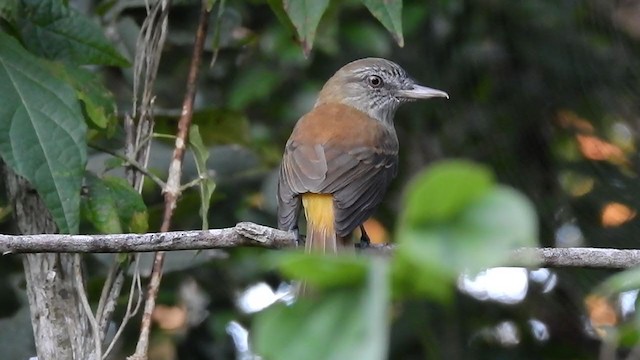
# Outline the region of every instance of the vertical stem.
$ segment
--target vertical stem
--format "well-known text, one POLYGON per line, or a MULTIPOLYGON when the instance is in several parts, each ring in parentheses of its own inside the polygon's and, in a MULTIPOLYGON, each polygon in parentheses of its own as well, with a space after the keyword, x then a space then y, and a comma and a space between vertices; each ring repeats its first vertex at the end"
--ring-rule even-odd
MULTIPOLYGON (((188 139, 188 131, 192 121, 193 105, 197 87, 197 79, 208 26, 209 13, 206 2, 203 0, 188 76, 186 90, 183 102, 181 116, 178 123, 178 128, 172 160, 169 169, 167 183, 164 191, 165 205, 162 224, 159 231, 166 232, 170 230, 172 217, 180 191, 180 183, 182 163, 184 156, 188 139)), ((163 264, 165 256, 164 252, 157 252, 155 255, 141 323, 141 330, 135 353, 129 359, 146 359, 151 322, 151 317, 155 304, 161 280, 163 264)))

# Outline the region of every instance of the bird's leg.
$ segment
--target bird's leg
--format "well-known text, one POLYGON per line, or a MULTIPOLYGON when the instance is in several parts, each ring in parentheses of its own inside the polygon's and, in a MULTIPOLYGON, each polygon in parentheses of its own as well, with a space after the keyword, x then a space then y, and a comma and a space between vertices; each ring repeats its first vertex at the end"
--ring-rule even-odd
POLYGON ((305 245, 306 236, 300 234, 299 228, 297 227, 294 228, 290 230, 294 235, 295 240, 296 242, 296 246, 300 246, 304 247, 305 245))
POLYGON ((360 249, 369 247, 371 242, 369 237, 365 230, 364 226, 360 224, 360 233, 361 231, 360 242, 355 246, 360 249))

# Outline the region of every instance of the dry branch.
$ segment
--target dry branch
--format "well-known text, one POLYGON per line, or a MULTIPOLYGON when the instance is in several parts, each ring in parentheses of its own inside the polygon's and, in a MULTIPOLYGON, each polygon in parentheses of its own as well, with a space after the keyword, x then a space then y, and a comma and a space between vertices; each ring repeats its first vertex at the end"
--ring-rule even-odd
POLYGON ((293 243, 294 237, 290 233, 251 223, 240 223, 232 228, 215 229, 204 231, 179 231, 139 234, 78 235, 45 234, 41 235, 0 235, 0 250, 3 254, 20 253, 119 253, 209 249, 220 249, 247 246, 257 246, 271 248, 280 248, 285 247, 293 243))
MULTIPOLYGON (((214 249, 223 249, 239 247, 259 247, 277 249, 294 246, 294 234, 249 222, 242 222, 231 228, 216 229, 204 231, 177 231, 162 233, 97 235, 62 235, 54 234, 32 235, 0 235, 0 251, 5 254, 25 253, 110 253, 214 249)), ((612 269, 624 269, 640 265, 640 250, 630 249, 584 248, 525 248, 515 250, 509 264, 513 266, 569 267, 612 269)), ((392 254, 394 246, 389 245, 373 247, 366 251, 375 253, 392 254)))
MULTIPOLYGON (((182 107, 182 113, 178 123, 178 127, 173 155, 170 165, 167 182, 163 190, 165 201, 165 206, 163 214, 163 219, 160 230, 164 232, 169 231, 174 210, 181 191, 180 182, 182 171, 182 164, 188 138, 188 132, 192 122, 193 106, 196 92, 198 75, 203 50, 208 28, 209 11, 206 0, 202 0, 201 10, 195 40, 194 47, 188 74, 187 85, 182 107)), ((151 275, 147 289, 146 299, 141 322, 141 330, 136 348, 135 353, 127 358, 132 360, 147 359, 149 334, 151 325, 151 319, 162 276, 163 265, 165 257, 163 251, 155 252, 151 275)))

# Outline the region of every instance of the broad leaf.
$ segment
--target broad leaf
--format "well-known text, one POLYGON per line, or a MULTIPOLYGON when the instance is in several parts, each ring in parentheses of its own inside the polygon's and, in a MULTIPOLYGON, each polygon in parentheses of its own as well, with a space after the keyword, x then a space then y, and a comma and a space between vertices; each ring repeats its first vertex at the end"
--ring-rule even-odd
POLYGON ((362 283, 366 276, 367 272, 367 263, 364 258, 351 255, 341 255, 329 256, 322 254, 310 254, 299 252, 286 252, 279 254, 274 254, 276 265, 281 272, 289 278, 294 279, 303 280, 315 287, 320 287, 324 288, 344 286, 362 283))
POLYGON ((640 267, 635 267, 613 275, 606 279, 596 290, 597 292, 608 296, 613 294, 640 288, 640 267))
POLYGON ((53 217, 60 231, 64 233, 74 233, 78 231, 79 218, 80 190, 86 158, 86 125, 74 91, 69 85, 55 78, 44 64, 20 46, 18 42, 0 31, 0 104, 0 155, 14 171, 27 179, 39 193, 53 217))
POLYGON ((133 233, 145 233, 148 229, 148 215, 146 207, 140 194, 132 188, 125 179, 116 177, 106 177, 102 179, 88 172, 86 178, 86 183, 88 194, 86 198, 83 202, 83 210, 84 216, 100 233, 120 233, 124 232, 133 233))
POLYGON ((466 206, 489 190, 494 181, 493 176, 489 170, 481 166, 468 161, 456 160, 436 163, 420 174, 412 181, 408 188, 404 215, 402 219, 410 224, 420 224, 428 222, 435 223, 450 220, 455 216, 466 206))
POLYGON ((402 0, 362 0, 362 2, 369 10, 387 29, 393 36, 400 47, 403 47, 404 43, 402 24, 402 0))
POLYGON ((387 355, 389 324, 388 318, 389 298, 388 264, 386 259, 369 259, 366 285, 326 293, 322 296, 314 299, 300 299, 291 306, 277 305, 271 307, 257 315, 254 325, 256 351, 267 359, 291 360, 358 359, 386 359, 387 355))
POLYGON ((296 30, 303 47, 304 53, 308 56, 313 45, 318 25, 322 16, 326 10, 329 4, 329 0, 284 0, 283 4, 285 11, 291 20, 296 30))
POLYGON ((129 66, 128 61, 117 52, 105 37, 99 25, 75 10, 67 6, 65 2, 58 0, 21 0, 18 9, 18 15, 16 19, 16 27, 26 48, 36 54, 49 59, 62 61, 77 65, 94 64, 121 66, 129 66))
POLYGON ((148 215, 147 208, 140 194, 123 178, 106 176, 102 180, 110 191, 113 200, 119 210, 118 214, 123 230, 132 233, 145 233, 148 229, 148 215))
POLYGON ((95 227, 97 231, 104 234, 117 233, 122 233, 122 228, 118 214, 118 209, 109 188, 104 184, 100 178, 92 174, 88 173, 85 182, 88 194, 82 201, 83 218, 87 220, 95 227))
POLYGON ((394 283, 396 290, 402 293, 423 294, 442 300, 450 295, 458 275, 463 272, 473 272, 507 263, 514 248, 536 246, 538 234, 538 222, 533 205, 526 197, 512 189, 499 185, 492 185, 489 171, 481 166, 458 162, 437 164, 418 179, 406 196, 411 205, 407 205, 398 234, 399 243, 394 259, 394 283))

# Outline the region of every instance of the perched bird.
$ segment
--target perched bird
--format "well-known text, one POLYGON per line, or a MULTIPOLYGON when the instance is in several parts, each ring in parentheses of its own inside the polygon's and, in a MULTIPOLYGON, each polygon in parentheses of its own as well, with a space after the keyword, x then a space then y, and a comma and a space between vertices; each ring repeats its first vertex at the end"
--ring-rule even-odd
POLYGON ((324 85, 312 110, 298 120, 285 148, 278 181, 278 225, 280 229, 298 233, 298 218, 303 207, 307 223, 306 251, 333 253, 354 245, 351 240, 352 232, 359 228, 363 231, 362 238, 366 241, 367 237, 362 225, 372 214, 380 203, 392 179, 396 176, 398 165, 398 140, 393 122, 394 115, 400 104, 413 100, 449 96, 445 92, 416 84, 398 64, 382 58, 366 58, 351 62, 337 71, 324 85))

